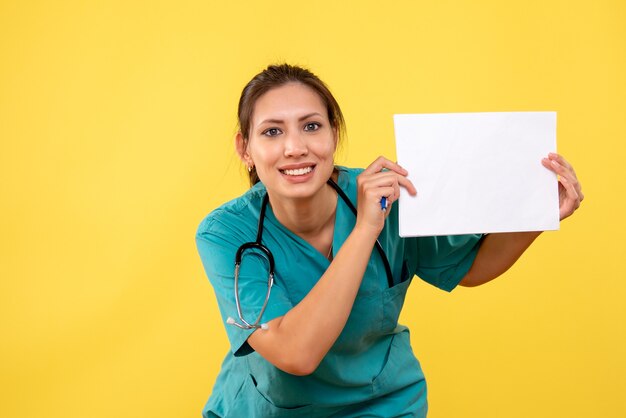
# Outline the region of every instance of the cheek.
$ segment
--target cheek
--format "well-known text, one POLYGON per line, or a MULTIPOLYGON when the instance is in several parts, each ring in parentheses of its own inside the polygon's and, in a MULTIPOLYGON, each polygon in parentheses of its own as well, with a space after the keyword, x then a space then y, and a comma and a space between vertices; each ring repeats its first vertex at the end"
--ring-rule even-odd
POLYGON ((334 143, 331 143, 327 148, 326 153, 330 159, 334 159, 335 149, 334 143))
POLYGON ((333 141, 332 140, 330 141, 326 141, 317 143, 315 148, 317 153, 320 157, 324 156, 328 156, 332 157, 334 153, 335 149, 335 145, 333 141))
POLYGON ((277 160, 280 152, 277 147, 269 144, 263 144, 263 146, 253 146, 249 148, 249 154, 256 166, 257 165, 271 164, 277 160))

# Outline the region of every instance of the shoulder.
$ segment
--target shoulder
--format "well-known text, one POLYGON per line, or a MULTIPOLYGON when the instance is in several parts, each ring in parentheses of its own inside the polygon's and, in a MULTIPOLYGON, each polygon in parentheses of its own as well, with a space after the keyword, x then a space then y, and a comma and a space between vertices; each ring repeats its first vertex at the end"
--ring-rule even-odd
POLYGON ((336 166, 337 170, 339 171, 341 175, 345 176, 348 180, 350 182, 356 182, 356 178, 365 170, 362 168, 356 168, 340 166, 336 166))
POLYGON ((357 195, 357 178, 359 174, 365 170, 361 168, 352 168, 340 166, 336 166, 339 173, 338 176, 338 185, 354 204, 356 205, 357 195))
POLYGON ((223 204, 208 214, 200 223, 196 232, 196 238, 218 234, 222 236, 226 234, 230 235, 234 233, 247 235, 246 232, 252 225, 256 225, 262 202, 266 192, 264 186, 259 183, 240 196, 230 201, 223 204))

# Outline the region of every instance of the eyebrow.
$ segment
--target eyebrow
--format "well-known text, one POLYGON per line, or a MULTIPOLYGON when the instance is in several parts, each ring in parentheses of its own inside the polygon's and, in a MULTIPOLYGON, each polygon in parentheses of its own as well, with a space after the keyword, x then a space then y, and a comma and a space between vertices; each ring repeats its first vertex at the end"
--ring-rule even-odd
MULTIPOLYGON (((284 121, 279 119, 267 119, 262 121, 256 126, 259 126, 268 123, 284 123, 284 121)), ((300 122, 309 118, 313 116, 322 116, 321 114, 317 112, 312 112, 314 113, 307 114, 297 119, 300 122)))

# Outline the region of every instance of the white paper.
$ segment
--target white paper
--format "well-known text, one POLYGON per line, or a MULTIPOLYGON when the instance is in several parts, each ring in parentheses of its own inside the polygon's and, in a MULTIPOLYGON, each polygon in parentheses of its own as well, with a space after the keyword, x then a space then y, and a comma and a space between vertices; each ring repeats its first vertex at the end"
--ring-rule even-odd
POLYGON ((413 198, 402 188, 399 204, 399 224, 400 236, 452 235, 474 233, 554 230, 559 229, 559 210, 558 185, 555 174, 544 167, 540 162, 551 152, 556 152, 556 112, 498 112, 493 113, 411 114, 394 115, 395 132, 398 163, 409 172, 409 177, 419 193, 413 198))

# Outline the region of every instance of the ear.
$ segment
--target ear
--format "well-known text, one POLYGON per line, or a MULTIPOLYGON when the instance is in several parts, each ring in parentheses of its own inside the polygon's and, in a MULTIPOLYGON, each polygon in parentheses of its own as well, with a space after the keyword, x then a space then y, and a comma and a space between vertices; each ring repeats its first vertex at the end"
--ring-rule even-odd
POLYGON ((338 139, 338 134, 337 127, 333 127, 332 129, 333 133, 334 146, 334 150, 335 152, 337 151, 338 139))
POLYGON ((251 157, 248 151, 248 144, 245 140, 240 130, 235 137, 235 144, 236 150, 241 160, 245 165, 249 167, 254 165, 251 157))

